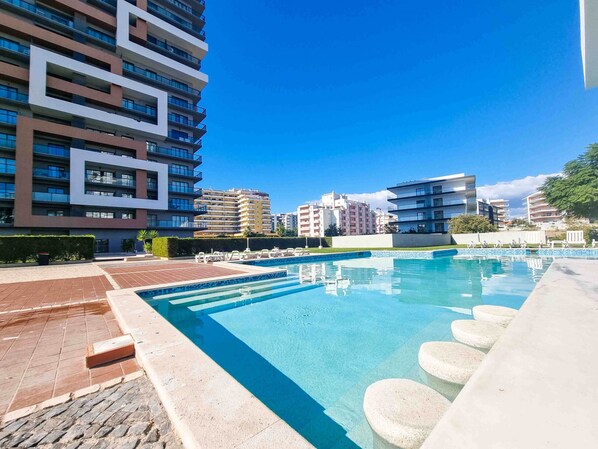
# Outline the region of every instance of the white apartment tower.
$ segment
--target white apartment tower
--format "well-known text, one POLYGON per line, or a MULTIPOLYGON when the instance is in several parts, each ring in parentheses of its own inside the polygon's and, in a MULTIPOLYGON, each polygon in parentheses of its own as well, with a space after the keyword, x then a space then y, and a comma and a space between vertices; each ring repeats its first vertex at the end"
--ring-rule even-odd
POLYGON ((330 225, 335 225, 342 230, 344 236, 357 235, 373 234, 375 229, 374 213, 370 210, 370 206, 366 203, 361 202, 348 199, 347 195, 332 193, 322 195, 321 202, 314 204, 300 206, 297 211, 298 217, 298 235, 315 237, 324 236, 326 231, 330 225))
POLYGON ((542 192, 538 191, 525 198, 527 209, 527 217, 529 222, 538 226, 543 230, 554 229, 559 229, 564 227, 564 213, 553 207, 548 204, 542 192))
POLYGON ((499 229, 506 229, 507 225, 510 221, 510 212, 509 201, 505 199, 497 199, 488 201, 493 208, 495 224, 497 225, 499 229))

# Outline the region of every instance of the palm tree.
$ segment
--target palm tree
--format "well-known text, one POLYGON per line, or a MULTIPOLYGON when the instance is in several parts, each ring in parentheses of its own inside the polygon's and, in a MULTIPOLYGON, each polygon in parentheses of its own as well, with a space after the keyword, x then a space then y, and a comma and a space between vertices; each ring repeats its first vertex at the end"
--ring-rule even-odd
POLYGON ((146 253, 151 253, 152 249, 152 240, 160 235, 158 233, 156 230, 139 230, 137 236, 137 240, 143 242, 143 248, 146 253))

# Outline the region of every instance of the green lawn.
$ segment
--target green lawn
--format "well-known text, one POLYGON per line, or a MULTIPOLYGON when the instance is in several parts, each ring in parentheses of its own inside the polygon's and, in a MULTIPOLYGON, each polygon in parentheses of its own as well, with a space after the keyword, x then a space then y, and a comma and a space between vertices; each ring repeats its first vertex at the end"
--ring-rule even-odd
MULTIPOLYGON (((444 246, 420 247, 415 247, 407 248, 409 247, 393 248, 372 248, 372 250, 397 251, 428 251, 449 249, 466 248, 468 245, 442 245, 444 246)), ((365 251, 370 250, 367 248, 309 248, 310 253, 333 253, 344 252, 365 251)))

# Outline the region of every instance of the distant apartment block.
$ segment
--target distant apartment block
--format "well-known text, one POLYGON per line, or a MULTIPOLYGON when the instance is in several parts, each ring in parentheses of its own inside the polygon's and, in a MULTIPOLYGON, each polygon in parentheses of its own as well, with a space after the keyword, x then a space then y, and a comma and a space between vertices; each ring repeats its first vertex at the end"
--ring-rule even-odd
POLYGON ((203 177, 197 168, 202 161, 198 151, 207 128, 202 122, 207 112, 197 104, 208 79, 199 69, 208 49, 204 41, 204 1, 194 1, 188 4, 170 0, 141 1, 134 4, 124 0, 95 0, 68 2, 39 2, 20 0, 0 0, 0 233, 95 234, 98 252, 120 251, 123 239, 135 238, 137 230, 149 228, 171 235, 190 236, 203 223, 193 219, 204 210, 194 206, 194 199, 202 193, 195 186, 203 177))
POLYGON ((196 200, 197 207, 206 208, 206 213, 201 218, 205 228, 199 231, 198 235, 231 235, 243 233, 249 227, 254 233, 270 233, 270 198, 268 194, 257 190, 241 189, 231 189, 226 191, 209 189, 204 189, 202 197, 196 200))
POLYGON ((510 221, 510 210, 509 201, 505 199, 497 199, 488 201, 493 208, 495 223, 499 229, 506 229, 507 225, 510 221))
POLYGON ((394 216, 378 208, 375 212, 374 219, 375 234, 385 234, 387 230, 390 223, 394 221, 394 216))
POLYGON ((398 226, 400 232, 435 233, 448 232, 448 225, 451 218, 464 214, 477 214, 477 203, 475 181, 475 175, 456 174, 452 175, 400 183, 387 189, 395 196, 388 200, 395 206, 388 211, 396 217, 392 224, 398 226))
POLYGON ((493 207, 488 200, 478 199, 476 201, 476 214, 482 216, 488 219, 491 224, 496 224, 495 219, 494 211, 493 207))
POLYGON ((548 204, 542 192, 538 191, 530 195, 525 198, 527 209, 527 218, 530 223, 539 226, 542 230, 555 229, 560 229, 564 227, 564 213, 553 207, 548 204))
POLYGON ((298 226, 298 219, 296 213, 285 213, 281 214, 271 214, 271 231, 275 233, 276 227, 281 222, 285 229, 290 231, 297 230, 298 226))
POLYGON ((328 194, 323 195, 319 203, 300 206, 297 211, 298 219, 298 235, 305 236, 324 236, 326 231, 332 224, 342 229, 343 235, 358 235, 373 234, 375 229, 374 214, 369 205, 365 203, 348 199, 347 195, 338 194, 333 192, 328 194))

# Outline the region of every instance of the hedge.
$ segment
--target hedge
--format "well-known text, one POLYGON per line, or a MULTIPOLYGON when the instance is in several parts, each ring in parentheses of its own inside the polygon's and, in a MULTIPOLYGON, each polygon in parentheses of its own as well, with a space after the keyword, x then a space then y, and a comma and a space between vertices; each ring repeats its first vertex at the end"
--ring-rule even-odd
POLYGON ((21 235, 19 236, 0 236, 0 263, 31 262, 37 261, 37 254, 40 252, 48 252, 50 257, 50 261, 93 260, 95 241, 94 235, 70 236, 32 235, 21 235))
MULTIPOLYGON (((220 251, 227 252, 235 250, 244 251, 247 246, 247 238, 189 238, 167 237, 159 237, 152 240, 153 247, 152 252, 155 256, 162 257, 167 257, 190 256, 202 252, 220 251)), ((300 247, 304 247, 306 242, 305 237, 252 237, 250 240, 250 250, 255 251, 277 247, 282 249, 300 247)), ((308 247, 318 247, 320 243, 320 238, 308 238, 308 247)), ((331 246, 331 238, 322 238, 321 243, 323 247, 327 247, 331 246)))

